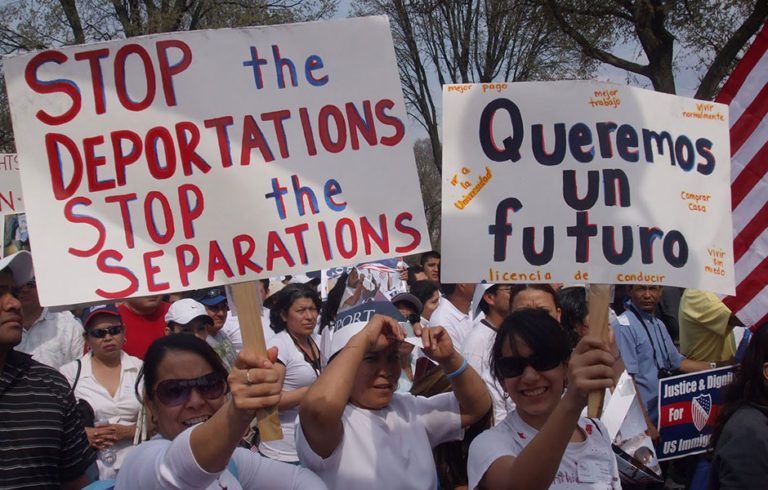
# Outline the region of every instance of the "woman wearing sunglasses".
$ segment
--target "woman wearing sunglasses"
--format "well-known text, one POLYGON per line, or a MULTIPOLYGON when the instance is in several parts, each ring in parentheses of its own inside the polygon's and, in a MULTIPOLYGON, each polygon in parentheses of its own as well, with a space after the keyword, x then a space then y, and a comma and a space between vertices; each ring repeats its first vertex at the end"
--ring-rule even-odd
POLYGON ((268 459, 237 446, 259 409, 274 407, 279 400, 282 383, 280 373, 274 364, 277 352, 272 348, 268 353, 270 361, 246 351, 239 353, 229 375, 214 350, 204 341, 192 335, 170 335, 153 341, 146 353, 143 370, 144 404, 159 433, 154 438, 136 447, 126 458, 117 479, 116 488, 164 489, 168 488, 223 489, 258 488, 269 489, 326 488, 309 470, 268 459))
POLYGON ((474 440, 470 448, 468 463, 469 488, 473 489, 588 488, 612 489, 621 487, 615 459, 605 427, 599 421, 580 417, 589 392, 612 386, 614 357, 606 344, 590 337, 583 338, 571 354, 567 335, 557 321, 546 311, 526 309, 514 312, 502 323, 492 349, 491 368, 516 407, 500 424, 484 432, 474 440))
POLYGON ((321 301, 315 290, 305 284, 294 283, 288 285, 277 293, 276 298, 270 311, 271 327, 277 333, 269 340, 269 345, 278 348, 278 361, 285 370, 285 376, 282 395, 278 407, 283 439, 275 441, 262 441, 259 445, 259 451, 269 458, 285 462, 298 463, 294 436, 298 415, 298 407, 309 386, 319 377, 321 366, 320 351, 312 336, 317 322, 321 301))
POLYGON ((122 351, 122 347, 126 340, 125 331, 117 308, 110 304, 89 307, 83 314, 84 334, 88 353, 78 359, 63 366, 60 370, 74 388, 74 397, 88 402, 94 412, 94 420, 110 422, 99 426, 85 428, 89 443, 100 452, 97 464, 100 479, 114 479, 127 452, 132 449, 132 440, 134 436, 140 405, 134 394, 134 386, 142 364, 141 360, 122 351))

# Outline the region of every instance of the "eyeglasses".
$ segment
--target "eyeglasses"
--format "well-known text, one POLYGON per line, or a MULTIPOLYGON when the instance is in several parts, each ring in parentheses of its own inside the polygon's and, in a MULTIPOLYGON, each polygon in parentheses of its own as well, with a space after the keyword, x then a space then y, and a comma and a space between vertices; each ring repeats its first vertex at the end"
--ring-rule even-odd
POLYGON ((495 367, 503 378, 513 378, 521 376, 528 365, 529 365, 538 372, 547 371, 555 368, 563 362, 563 360, 551 354, 546 354, 542 355, 534 355, 527 357, 511 356, 513 357, 504 357, 498 360, 495 367))
POLYGON ((104 338, 108 334, 112 336, 118 335, 124 332, 124 325, 115 325, 109 327, 98 329, 93 329, 88 331, 88 333, 91 337, 98 338, 104 338))
POLYGON ((155 391, 158 400, 165 405, 171 407, 178 406, 184 403, 189 399, 192 388, 196 389, 199 395, 206 399, 211 400, 219 398, 226 392, 227 388, 226 380, 218 373, 213 372, 194 379, 172 379, 163 381, 158 384, 155 391))

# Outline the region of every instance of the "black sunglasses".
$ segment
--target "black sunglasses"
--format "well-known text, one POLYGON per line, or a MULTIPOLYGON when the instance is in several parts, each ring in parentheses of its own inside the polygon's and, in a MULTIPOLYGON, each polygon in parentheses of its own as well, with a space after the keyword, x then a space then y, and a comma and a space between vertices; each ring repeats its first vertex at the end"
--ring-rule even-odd
POLYGON ((496 367, 500 375, 504 378, 513 378, 521 376, 528 365, 529 365, 538 372, 547 371, 555 368, 564 361, 553 354, 545 354, 543 355, 534 355, 527 357, 512 356, 499 359, 496 363, 496 367))
POLYGON ((108 327, 97 329, 92 329, 87 332, 91 337, 98 338, 104 338, 108 334, 112 336, 115 336, 124 332, 124 325, 116 325, 108 327))
POLYGON ((209 400, 217 399, 226 393, 227 387, 226 380, 218 373, 213 372, 194 379, 172 379, 163 381, 158 384, 155 391, 158 400, 165 405, 173 407, 183 404, 189 399, 192 388, 196 389, 199 395, 209 400))

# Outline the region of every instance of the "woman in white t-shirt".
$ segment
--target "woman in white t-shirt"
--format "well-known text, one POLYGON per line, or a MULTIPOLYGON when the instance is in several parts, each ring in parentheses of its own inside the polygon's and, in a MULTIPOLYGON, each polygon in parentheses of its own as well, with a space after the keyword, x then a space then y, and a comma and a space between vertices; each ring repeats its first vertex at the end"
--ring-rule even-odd
POLYGON ((93 410, 95 421, 102 422, 97 427, 85 427, 89 443, 100 452, 97 464, 100 479, 114 479, 127 452, 133 448, 132 442, 141 405, 135 395, 134 386, 142 365, 142 360, 125 353, 122 349, 125 339, 125 330, 119 313, 115 305, 99 305, 87 308, 83 316, 85 339, 89 352, 80 358, 61 367, 60 371, 74 388, 74 394, 77 399, 87 401, 93 410))
POLYGON ((302 463, 321 477, 329 488, 350 489, 435 489, 438 483, 431 449, 442 442, 460 439, 463 435, 463 428, 477 421, 489 411, 491 403, 485 384, 454 348, 449 336, 442 327, 425 328, 421 331, 424 351, 440 364, 451 381, 453 392, 426 398, 394 392, 400 373, 399 344, 404 338, 402 328, 393 317, 375 314, 379 303, 366 303, 338 316, 333 337, 332 359, 315 383, 309 388, 299 409, 300 424, 297 428, 297 451, 302 463))
POLYGON ((173 334, 155 340, 146 351, 143 369, 144 405, 158 432, 157 436, 137 446, 127 454, 116 480, 116 489, 206 489, 211 490, 251 488, 268 489, 326 489, 320 479, 305 468, 272 460, 238 446, 240 440, 259 410, 273 408, 281 397, 281 372, 275 367, 276 349, 269 349, 266 359, 248 351, 240 351, 229 374, 217 354, 207 342, 193 335, 173 334))
POLYGON ((571 355, 567 335, 557 321, 547 311, 526 309, 511 313, 500 326, 492 352, 491 368, 516 407, 500 424, 484 432, 473 441, 469 451, 468 472, 470 489, 588 488, 601 489, 621 489, 616 462, 606 428, 599 421, 579 417, 590 391, 605 389, 613 384, 613 357, 607 344, 590 337, 582 338, 571 355))
POLYGON ((320 298, 314 289, 302 283, 292 283, 278 292, 270 312, 272 329, 277 333, 270 339, 269 346, 278 348, 278 362, 285 368, 285 379, 278 407, 283 436, 282 440, 270 441, 262 441, 259 445, 259 451, 269 458, 286 462, 298 462, 294 436, 296 424, 298 420, 298 407, 309 386, 319 377, 321 366, 320 351, 312 336, 317 322, 318 310, 321 304, 320 298))

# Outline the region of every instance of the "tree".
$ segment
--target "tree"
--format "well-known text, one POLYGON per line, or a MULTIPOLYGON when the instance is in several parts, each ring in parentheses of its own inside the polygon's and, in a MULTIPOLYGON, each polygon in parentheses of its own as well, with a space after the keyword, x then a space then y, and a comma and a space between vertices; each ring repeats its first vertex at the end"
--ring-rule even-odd
POLYGON ((442 147, 438 132, 439 121, 434 89, 439 94, 443 83, 486 83, 497 81, 545 80, 583 77, 591 72, 591 67, 554 24, 544 18, 542 6, 516 0, 428 0, 419 2, 400 0, 354 0, 353 15, 387 14, 391 20, 395 49, 405 98, 409 113, 426 131, 431 145, 433 161, 439 173, 442 169, 441 160, 442 147))
MULTIPOLYGON (((209 28, 248 26, 315 20, 330 17, 336 9, 339 0, 81 0, 35 0, 23 1, 17 0, 0 5, 0 54, 23 52, 65 45, 114 39, 154 33, 209 28)), ((0 80, 3 90, 0 96, 0 150, 8 152, 15 151, 3 78, 0 80)))
POLYGON ((768 17, 768 0, 551 0, 533 0, 535 4, 545 7, 547 13, 573 41, 579 45, 586 56, 649 79, 654 89, 661 92, 676 94, 675 71, 676 56, 694 56, 706 69, 699 82, 695 98, 711 100, 716 95, 719 87, 738 60, 738 56, 768 17), (638 62, 616 54, 615 47, 634 42, 640 46, 647 62, 638 62))
POLYGON ((428 229, 430 234, 430 240, 433 250, 440 250, 441 220, 441 178, 433 161, 430 141, 427 139, 419 139, 414 144, 414 152, 417 169, 428 229))

